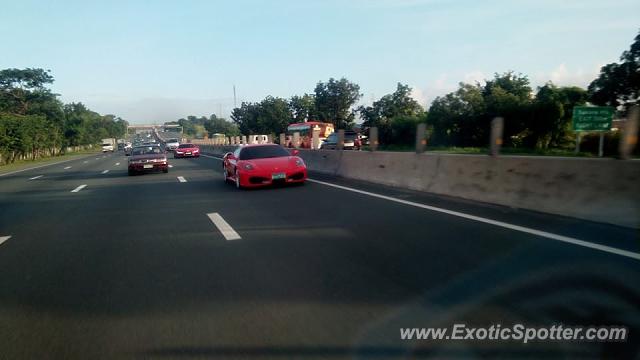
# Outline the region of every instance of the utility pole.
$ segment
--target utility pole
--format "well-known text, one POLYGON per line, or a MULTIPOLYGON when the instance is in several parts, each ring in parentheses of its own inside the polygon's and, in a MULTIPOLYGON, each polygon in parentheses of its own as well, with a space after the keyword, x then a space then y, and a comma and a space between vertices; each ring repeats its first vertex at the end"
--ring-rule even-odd
POLYGON ((237 106, 236 90, 235 83, 233 86, 233 92, 234 104, 234 108, 238 107, 237 106))

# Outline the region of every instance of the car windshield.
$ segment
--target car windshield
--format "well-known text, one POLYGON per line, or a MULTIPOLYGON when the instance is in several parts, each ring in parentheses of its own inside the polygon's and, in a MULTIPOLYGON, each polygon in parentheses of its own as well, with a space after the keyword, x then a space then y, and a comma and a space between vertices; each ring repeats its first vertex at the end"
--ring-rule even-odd
POLYGON ((192 144, 182 144, 177 147, 181 149, 188 148, 192 148, 195 146, 192 144))
POLYGON ((170 139, 166 141, 169 143, 174 143, 178 142, 178 139, 170 139))
POLYGON ((242 149, 240 153, 240 160, 248 160, 266 158, 283 157, 290 156, 290 154, 287 150, 280 146, 276 145, 267 145, 265 146, 250 146, 242 149))
POLYGON ((137 147, 133 149, 133 155, 140 155, 157 154, 161 154, 162 150, 157 146, 143 146, 141 147, 137 147))

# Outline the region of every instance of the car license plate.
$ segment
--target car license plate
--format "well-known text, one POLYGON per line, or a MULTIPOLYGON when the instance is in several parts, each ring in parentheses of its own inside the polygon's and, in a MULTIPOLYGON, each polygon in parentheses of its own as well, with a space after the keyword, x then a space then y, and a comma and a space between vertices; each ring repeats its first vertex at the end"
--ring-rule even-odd
POLYGON ((145 169, 149 169, 153 168, 153 165, 151 164, 147 164, 143 165, 144 170, 145 169))
POLYGON ((190 152, 186 152, 186 155, 190 155, 193 153, 190 152))
POLYGON ((276 173, 272 174, 272 180, 284 179, 286 178, 286 174, 284 173, 276 173))

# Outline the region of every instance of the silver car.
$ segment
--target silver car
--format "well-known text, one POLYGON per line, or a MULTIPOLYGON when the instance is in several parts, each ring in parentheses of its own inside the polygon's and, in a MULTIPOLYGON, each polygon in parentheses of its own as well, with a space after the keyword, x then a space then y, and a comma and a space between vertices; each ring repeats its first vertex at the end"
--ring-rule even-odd
POLYGON ((168 151, 173 151, 178 148, 180 144, 179 143, 178 139, 168 139, 165 144, 165 149, 168 151))

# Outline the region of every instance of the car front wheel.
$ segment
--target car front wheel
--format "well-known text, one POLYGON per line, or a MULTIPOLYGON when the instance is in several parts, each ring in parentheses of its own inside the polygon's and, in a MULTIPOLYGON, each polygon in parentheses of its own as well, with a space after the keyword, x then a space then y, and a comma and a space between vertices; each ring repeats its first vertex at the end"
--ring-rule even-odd
POLYGON ((240 183, 240 180, 238 171, 236 168, 235 173, 235 184, 237 189, 241 189, 242 187, 240 183))

